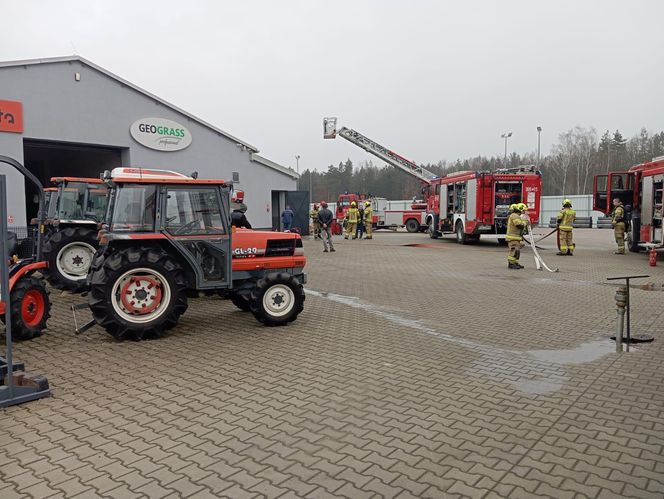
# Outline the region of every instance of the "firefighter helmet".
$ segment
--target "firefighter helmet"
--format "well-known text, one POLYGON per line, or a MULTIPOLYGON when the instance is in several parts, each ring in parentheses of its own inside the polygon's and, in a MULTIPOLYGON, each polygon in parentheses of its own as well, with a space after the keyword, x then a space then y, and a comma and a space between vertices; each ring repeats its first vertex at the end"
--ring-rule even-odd
POLYGON ((521 212, 522 210, 521 203, 516 203, 511 206, 512 211, 517 212, 521 212))
POLYGON ((513 210, 517 209, 517 204, 512 204, 509 206, 509 210, 511 211, 515 211, 513 210))
POLYGON ((351 203, 351 207, 356 207, 357 205, 355 201, 352 201, 351 203))
POLYGON ((518 204, 520 211, 524 211, 528 209, 528 207, 527 205, 523 203, 520 203, 518 204))
POLYGON ((371 204, 371 202, 369 201, 365 201, 365 206, 370 206, 371 204))
POLYGON ((572 204, 571 200, 566 198, 566 199, 563 200, 563 207, 570 206, 571 208, 572 204))

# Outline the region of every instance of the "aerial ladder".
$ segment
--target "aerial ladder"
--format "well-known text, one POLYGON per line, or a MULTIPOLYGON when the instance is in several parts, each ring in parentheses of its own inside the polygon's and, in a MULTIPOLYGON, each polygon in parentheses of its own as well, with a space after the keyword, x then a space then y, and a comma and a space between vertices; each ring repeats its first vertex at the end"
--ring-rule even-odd
POLYGON ((324 118, 324 139, 334 139, 338 135, 361 148, 385 162, 409 174, 414 176, 427 185, 430 185, 432 179, 439 178, 436 174, 424 168, 368 138, 355 130, 343 127, 337 131, 336 126, 337 118, 324 118))

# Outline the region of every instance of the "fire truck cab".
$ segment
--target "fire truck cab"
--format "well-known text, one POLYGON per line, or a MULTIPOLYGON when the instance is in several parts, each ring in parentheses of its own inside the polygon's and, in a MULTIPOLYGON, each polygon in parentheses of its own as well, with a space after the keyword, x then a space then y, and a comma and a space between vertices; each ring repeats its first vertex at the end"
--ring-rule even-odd
POLYGON ((664 237, 662 224, 663 212, 664 168, 664 155, 645 163, 633 166, 627 171, 613 172, 603 175, 596 175, 594 179, 593 202, 593 209, 609 215, 613 209, 613 199, 619 198, 624 205, 629 216, 629 229, 627 233, 627 241, 630 251, 638 252, 641 247, 650 248, 664 248, 664 237))

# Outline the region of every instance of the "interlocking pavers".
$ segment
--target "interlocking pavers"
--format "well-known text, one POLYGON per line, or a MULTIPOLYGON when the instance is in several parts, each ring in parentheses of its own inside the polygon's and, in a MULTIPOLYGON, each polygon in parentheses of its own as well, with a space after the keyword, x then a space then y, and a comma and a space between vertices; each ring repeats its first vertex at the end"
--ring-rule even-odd
POLYGON ((657 328, 664 318, 661 267, 648 268, 645 255, 613 256, 609 231, 577 231, 578 249, 574 258, 560 258, 543 249, 543 257, 562 269, 557 275, 534 271, 528 250, 523 251, 524 271, 506 270, 504 249, 490 242, 462 247, 447 239, 431 242, 422 234, 380 234, 372 241, 340 241, 336 254, 324 254, 318 244, 305 240, 310 281, 304 313, 288 328, 265 328, 227 302, 214 298, 193 300, 178 326, 158 341, 117 343, 96 327, 83 336, 73 336, 68 306, 82 298, 54 292, 53 317, 43 338, 15 345, 16 357, 50 378, 54 396, 0 412, 0 497, 63 495, 128 497, 132 494, 154 497, 561 497, 576 494, 589 497, 662 497, 664 493, 664 342, 657 328), (606 337, 614 328, 614 287, 604 277, 624 273, 651 273, 652 290, 632 288, 633 330, 655 333, 657 341, 619 357, 606 337), (404 247, 411 242, 426 242, 427 248, 404 247))

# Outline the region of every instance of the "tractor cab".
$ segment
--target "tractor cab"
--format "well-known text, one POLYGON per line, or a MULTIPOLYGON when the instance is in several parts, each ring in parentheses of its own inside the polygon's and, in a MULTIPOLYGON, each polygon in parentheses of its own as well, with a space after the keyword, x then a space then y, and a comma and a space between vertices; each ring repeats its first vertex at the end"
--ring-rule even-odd
POLYGON ((100 179, 90 178, 62 177, 54 177, 50 179, 54 187, 44 189, 46 201, 47 221, 56 221, 60 224, 95 224, 104 220, 107 204, 107 189, 100 179))
POLYGON ((108 216, 99 233, 100 250, 94 260, 88 278, 90 288, 88 304, 96 321, 117 339, 157 336, 175 325, 188 306, 187 298, 203 294, 219 294, 230 299, 242 310, 251 311, 260 322, 275 327, 294 321, 303 308, 305 275, 303 269, 305 262, 300 235, 248 230, 233 230, 230 223, 230 196, 233 183, 222 180, 200 179, 172 171, 124 167, 103 174, 103 179, 109 188, 108 216))

